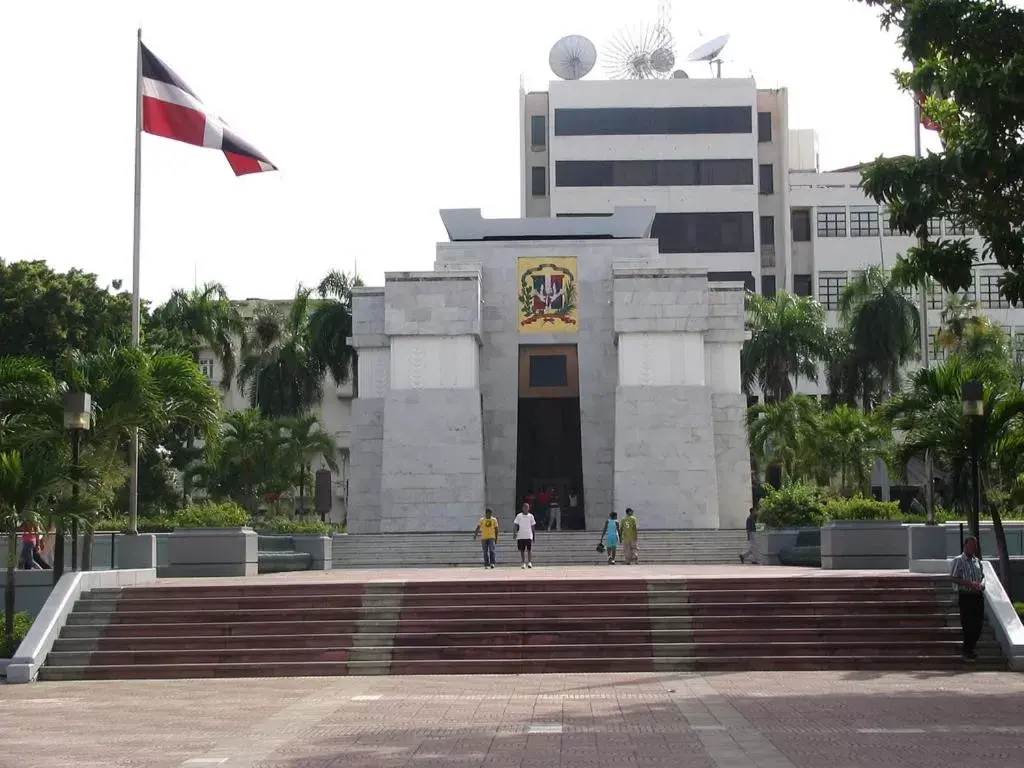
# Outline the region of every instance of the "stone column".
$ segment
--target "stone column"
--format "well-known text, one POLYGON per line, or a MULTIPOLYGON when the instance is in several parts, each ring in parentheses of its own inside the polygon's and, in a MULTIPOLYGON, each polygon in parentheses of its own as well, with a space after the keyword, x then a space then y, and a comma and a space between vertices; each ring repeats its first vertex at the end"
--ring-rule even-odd
POLYGON ((746 427, 746 397, 742 392, 740 357, 745 337, 745 290, 741 283, 711 283, 708 295, 708 327, 705 337, 705 377, 712 394, 715 457, 719 494, 719 527, 723 529, 742 529, 751 503, 750 458, 746 427))
POLYGON ((381 529, 381 481, 384 401, 389 388, 390 350, 384 331, 385 297, 384 288, 355 288, 353 292, 353 336, 348 340, 357 352, 356 398, 352 401, 347 533, 379 533, 381 529))
POLYGON ((390 341, 390 381, 384 404, 381 479, 381 532, 471 531, 482 513, 485 501, 481 396, 479 382, 480 309, 480 271, 447 271, 422 273, 388 273, 385 286, 385 332, 390 341))
POLYGON ((618 385, 616 389, 614 497, 616 509, 621 513, 627 506, 635 508, 645 528, 718 528, 718 482, 715 460, 711 390, 705 384, 704 332, 707 326, 708 295, 706 271, 692 269, 615 265, 614 272, 614 324, 618 347, 618 385))

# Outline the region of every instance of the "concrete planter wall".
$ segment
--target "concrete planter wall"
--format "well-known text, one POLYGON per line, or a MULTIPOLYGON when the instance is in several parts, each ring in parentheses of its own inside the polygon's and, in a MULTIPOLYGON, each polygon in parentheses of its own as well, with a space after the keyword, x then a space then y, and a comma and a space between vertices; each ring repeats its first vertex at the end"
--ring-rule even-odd
POLYGON ((328 571, 332 569, 333 544, 331 535, 292 535, 295 551, 309 553, 312 558, 310 570, 319 571, 328 571))
POLYGON ((936 525, 912 524, 907 526, 908 540, 908 555, 910 560, 943 560, 948 556, 947 533, 943 526, 936 525))
POLYGON ((829 523, 821 529, 821 556, 823 569, 907 569, 909 564, 908 549, 908 536, 905 524, 898 521, 844 521, 829 523))
POLYGON ((754 554, 758 563, 762 565, 780 565, 779 554, 782 549, 795 546, 800 529, 770 529, 756 532, 754 540, 754 554))
MULTIPOLYGON (((53 572, 48 570, 16 570, 14 576, 15 590, 15 613, 25 611, 36 617, 45 603, 53 588, 53 572)), ((6 586, 6 569, 0 569, 0 593, 6 586)))
POLYGON ((258 574, 258 534, 249 527, 216 529, 212 528, 178 530, 170 535, 168 543, 168 567, 160 569, 160 577, 196 577, 253 576, 258 574))

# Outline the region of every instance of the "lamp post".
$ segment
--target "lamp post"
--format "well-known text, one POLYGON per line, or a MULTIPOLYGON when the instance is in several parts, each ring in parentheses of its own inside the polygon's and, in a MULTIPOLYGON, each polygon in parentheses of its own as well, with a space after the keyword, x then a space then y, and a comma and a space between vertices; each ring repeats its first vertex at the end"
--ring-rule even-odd
MULTIPOLYGON (((70 431, 72 450, 72 466, 76 474, 80 467, 81 434, 91 428, 91 397, 89 393, 72 391, 64 394, 63 426, 70 431)), ((54 584, 63 573, 64 559, 64 528, 63 521, 59 521, 56 539, 54 562, 54 584)), ((72 523, 72 570, 78 570, 78 527, 77 518, 72 523)), ((76 476, 72 483, 72 499, 77 502, 79 494, 79 484, 76 476)))
POLYGON ((979 525, 981 510, 982 491, 981 486, 981 458, 984 424, 983 387, 981 383, 975 380, 963 382, 961 389, 963 404, 963 413, 970 421, 970 448, 972 467, 972 506, 968 520, 971 535, 978 539, 980 545, 979 525))

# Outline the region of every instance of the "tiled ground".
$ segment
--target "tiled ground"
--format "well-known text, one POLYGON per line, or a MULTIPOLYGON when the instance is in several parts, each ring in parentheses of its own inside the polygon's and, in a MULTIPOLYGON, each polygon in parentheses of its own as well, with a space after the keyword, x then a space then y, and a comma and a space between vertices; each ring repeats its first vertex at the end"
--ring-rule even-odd
POLYGON ((1024 763, 1024 675, 982 673, 965 675, 832 673, 747 673, 718 675, 565 675, 509 677, 334 678, 42 684, 0 687, 0 768, 92 768, 141 767, 386 768, 590 768, 596 766, 650 768, 931 768, 954 765, 1017 768, 1024 763))

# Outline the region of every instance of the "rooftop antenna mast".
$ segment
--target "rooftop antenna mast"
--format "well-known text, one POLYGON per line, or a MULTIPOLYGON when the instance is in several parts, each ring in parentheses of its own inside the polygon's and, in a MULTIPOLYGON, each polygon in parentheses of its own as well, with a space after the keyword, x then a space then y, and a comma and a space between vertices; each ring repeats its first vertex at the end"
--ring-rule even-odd
POLYGON ((671 34, 671 0, 659 0, 658 7, 657 26, 666 33, 671 34))

